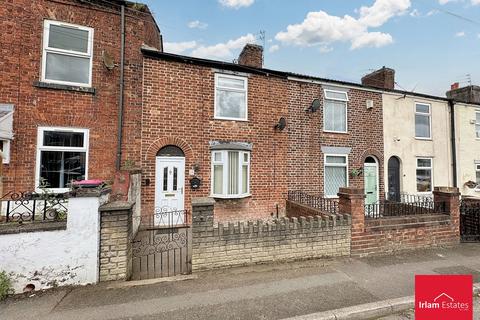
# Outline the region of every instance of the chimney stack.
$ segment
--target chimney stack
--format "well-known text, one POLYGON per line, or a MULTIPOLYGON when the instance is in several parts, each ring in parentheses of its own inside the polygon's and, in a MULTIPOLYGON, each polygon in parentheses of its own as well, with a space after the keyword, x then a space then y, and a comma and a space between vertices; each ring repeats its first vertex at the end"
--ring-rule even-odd
POLYGON ((447 97, 456 101, 460 102, 469 103, 480 104, 480 86, 472 85, 460 88, 459 87, 458 83, 454 83, 451 87, 451 90, 446 92, 447 97))
POLYGON ((263 47, 259 45, 253 44, 246 44, 239 56, 238 60, 238 64, 251 67, 258 68, 262 68, 263 66, 263 47))
POLYGON ((385 67, 385 66, 380 69, 373 72, 361 78, 362 85, 374 87, 384 89, 395 89, 395 70, 385 67))

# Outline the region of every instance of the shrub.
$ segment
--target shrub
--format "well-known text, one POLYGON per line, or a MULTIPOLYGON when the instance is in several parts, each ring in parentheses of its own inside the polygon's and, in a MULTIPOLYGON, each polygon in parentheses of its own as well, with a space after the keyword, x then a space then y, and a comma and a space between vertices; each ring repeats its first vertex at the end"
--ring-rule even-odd
POLYGON ((3 271, 1 272, 0 273, 0 301, 6 298, 9 294, 13 294, 14 293, 12 283, 10 277, 6 274, 7 273, 3 271))

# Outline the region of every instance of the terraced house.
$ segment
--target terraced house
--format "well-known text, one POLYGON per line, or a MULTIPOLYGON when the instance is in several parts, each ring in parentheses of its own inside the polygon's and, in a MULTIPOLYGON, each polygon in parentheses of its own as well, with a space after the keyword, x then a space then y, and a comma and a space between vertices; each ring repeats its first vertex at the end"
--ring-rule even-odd
POLYGON ((116 171, 126 160, 135 161, 139 151, 139 136, 137 129, 141 122, 142 68, 143 58, 139 49, 144 44, 161 49, 160 31, 153 17, 146 6, 123 1, 38 0, 34 1, 19 0, 6 2, 0 8, 0 27, 2 31, 0 38, 0 72, 2 79, 0 89, 0 108, 1 144, 4 156, 3 163, 3 191, 34 191, 44 180, 54 192, 65 191, 72 180, 98 179, 112 180, 116 171))

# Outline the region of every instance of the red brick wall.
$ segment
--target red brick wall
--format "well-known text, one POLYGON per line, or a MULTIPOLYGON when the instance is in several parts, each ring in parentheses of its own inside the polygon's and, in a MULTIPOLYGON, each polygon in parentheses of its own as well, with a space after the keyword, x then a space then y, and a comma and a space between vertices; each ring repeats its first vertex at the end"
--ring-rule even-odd
MULTIPOLYGON (((348 134, 323 132, 323 107, 314 113, 304 111, 311 105, 313 99, 320 99, 323 105, 323 86, 319 84, 289 81, 289 92, 288 161, 288 180, 289 190, 300 190, 313 194, 322 195, 324 191, 324 155, 321 150, 321 146, 336 147, 348 147, 353 148, 348 156, 349 161, 348 166, 349 171, 354 168, 363 168, 364 160, 369 156, 375 156, 379 162, 379 194, 382 198, 384 191, 383 180, 384 159, 383 154, 383 132, 382 97, 380 93, 352 89, 348 89, 349 102, 347 108, 348 134), (366 109, 366 100, 373 100, 374 105, 372 109, 366 109)), ((353 187, 364 188, 364 176, 355 177, 349 176, 349 185, 353 187)))
MULTIPOLYGON (((0 103, 9 103, 15 105, 14 124, 15 138, 11 147, 11 160, 9 165, 4 165, 4 191, 14 190, 21 191, 34 189, 37 136, 37 126, 60 126, 86 128, 90 129, 89 158, 89 178, 112 179, 115 171, 119 74, 118 66, 111 71, 105 68, 102 61, 102 50, 109 52, 114 58, 115 62, 119 64, 120 46, 120 18, 118 6, 92 5, 72 0, 16 0, 3 3, 0 7, 0 56, 0 72, 2 79, 0 89, 0 103), (39 88, 33 86, 34 82, 40 80, 42 49, 43 19, 57 20, 94 28, 93 66, 92 79, 96 94, 39 88)), ((141 120, 141 84, 142 57, 140 48, 143 43, 159 48, 159 34, 149 14, 127 10, 126 60, 125 125, 124 136, 132 142, 124 146, 124 159, 140 162, 140 135, 137 129, 141 120)))
POLYGON ((153 211, 155 192, 155 155, 163 146, 171 144, 176 145, 184 151, 186 159, 185 208, 191 210, 191 198, 210 196, 211 156, 209 141, 235 141, 252 143, 250 185, 251 197, 238 200, 217 200, 215 207, 215 214, 217 221, 230 221, 252 219, 265 219, 276 213, 277 203, 280 213, 284 212, 287 187, 286 171, 287 145, 287 133, 273 130, 275 125, 281 116, 287 116, 287 89, 286 80, 270 76, 250 74, 248 81, 248 122, 214 120, 214 72, 213 68, 146 57, 145 61, 142 136, 142 165, 144 181, 148 179, 151 184, 142 188, 142 207, 145 215, 153 211), (189 169, 193 169, 194 163, 199 165, 199 176, 202 180, 202 186, 194 192, 189 186, 189 169))

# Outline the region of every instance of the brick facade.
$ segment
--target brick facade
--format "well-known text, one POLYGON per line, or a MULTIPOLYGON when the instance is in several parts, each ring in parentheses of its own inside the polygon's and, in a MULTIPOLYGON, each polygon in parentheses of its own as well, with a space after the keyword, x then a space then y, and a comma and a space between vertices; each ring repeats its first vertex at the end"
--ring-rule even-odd
MULTIPOLYGON (((324 154, 321 147, 341 147, 352 148, 348 158, 348 170, 363 168, 365 160, 370 155, 377 159, 379 167, 379 194, 381 198, 384 194, 383 177, 384 164, 383 149, 383 134, 382 95, 379 93, 351 88, 347 89, 339 88, 347 91, 349 100, 347 106, 347 133, 329 133, 323 131, 323 107, 314 113, 306 111, 314 99, 324 100, 324 88, 336 88, 332 85, 326 85, 296 81, 289 81, 289 97, 288 112, 289 116, 288 139, 288 190, 299 190, 321 196, 324 192, 324 154), (373 108, 367 109, 367 100, 373 100, 373 108)), ((349 186, 363 189, 364 181, 363 175, 354 177, 349 174, 349 186)))
POLYGON ((214 119, 214 83, 215 73, 223 71, 211 67, 169 60, 168 55, 158 57, 145 56, 143 119, 141 131, 142 137, 142 165, 144 185, 142 189, 142 206, 144 213, 153 212, 155 193, 155 160, 157 152, 164 146, 175 145, 181 148, 185 155, 186 167, 185 174, 185 208, 190 210, 192 197, 208 197, 211 191, 211 158, 210 141, 231 141, 252 143, 250 175, 250 190, 251 196, 243 199, 217 199, 215 210, 216 219, 220 221, 234 221, 248 219, 265 219, 277 214, 277 205, 280 213, 284 212, 287 187, 286 171, 287 145, 287 132, 273 129, 280 117, 287 116, 287 80, 279 77, 268 76, 253 72, 248 74, 248 121, 235 121, 214 119), (196 165, 198 169, 197 175, 202 181, 200 188, 194 191, 189 185, 189 171, 196 165))
MULTIPOLYGON (((117 126, 119 83, 119 66, 109 71, 103 64, 102 51, 107 51, 118 65, 120 53, 120 9, 118 5, 109 5, 102 1, 50 0, 15 0, 0 5, 0 27, 2 31, 0 35, 0 74, 2 74, 2 84, 0 88, 0 104, 14 104, 14 139, 11 146, 11 163, 4 166, 4 192, 14 190, 19 191, 32 190, 34 186, 38 126, 51 126, 85 128, 90 130, 88 169, 88 178, 111 180, 114 176, 117 139, 117 126), (92 86, 94 93, 71 90, 46 88, 40 84, 34 84, 40 80, 42 53, 43 24, 44 18, 94 28, 92 86)), ((140 134, 137 129, 141 119, 142 57, 140 49, 143 43, 160 49, 160 37, 158 29, 151 14, 143 7, 144 12, 130 8, 126 9, 125 96, 124 140, 123 149, 123 161, 130 160, 139 163, 140 151, 140 134)))

